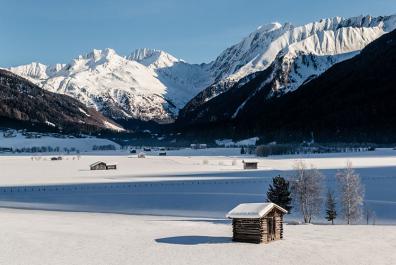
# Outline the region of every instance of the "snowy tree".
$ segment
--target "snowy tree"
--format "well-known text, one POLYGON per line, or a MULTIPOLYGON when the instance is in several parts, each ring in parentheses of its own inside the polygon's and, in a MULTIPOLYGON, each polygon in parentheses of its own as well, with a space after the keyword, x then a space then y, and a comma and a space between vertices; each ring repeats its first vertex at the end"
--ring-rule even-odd
POLYGON ((336 203, 335 199, 334 194, 330 189, 327 194, 326 207, 326 218, 327 220, 332 222, 333 225, 335 220, 337 216, 336 207, 336 203))
POLYGON ((312 165, 311 168, 307 168, 306 164, 302 161, 298 161, 294 166, 295 170, 295 176, 291 182, 291 186, 292 194, 294 202, 298 207, 300 212, 303 216, 305 223, 310 223, 314 216, 320 213, 322 203, 322 199, 321 195, 323 183, 323 175, 315 168, 312 165))
POLYGON ((270 184, 269 189, 267 193, 267 200, 276 204, 280 206, 286 210, 290 213, 290 212, 292 208, 291 203, 292 201, 290 187, 289 182, 284 178, 280 176, 276 176, 278 177, 273 178, 273 184, 270 184))
POLYGON ((359 175, 355 172, 350 161, 348 161, 345 169, 337 173, 336 177, 340 188, 341 202, 341 206, 344 219, 350 224, 359 220, 362 218, 362 208, 364 197, 364 189, 361 183, 359 175))

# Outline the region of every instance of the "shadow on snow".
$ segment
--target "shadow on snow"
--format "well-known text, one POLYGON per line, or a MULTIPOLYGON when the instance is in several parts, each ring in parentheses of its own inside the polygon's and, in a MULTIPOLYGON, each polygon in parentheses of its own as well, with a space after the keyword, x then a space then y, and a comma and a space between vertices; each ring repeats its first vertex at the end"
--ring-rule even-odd
POLYGON ((154 240, 158 243, 172 244, 179 245, 189 245, 210 244, 217 244, 232 243, 232 238, 228 237, 223 237, 203 236, 178 236, 174 237, 169 237, 157 239, 154 240))

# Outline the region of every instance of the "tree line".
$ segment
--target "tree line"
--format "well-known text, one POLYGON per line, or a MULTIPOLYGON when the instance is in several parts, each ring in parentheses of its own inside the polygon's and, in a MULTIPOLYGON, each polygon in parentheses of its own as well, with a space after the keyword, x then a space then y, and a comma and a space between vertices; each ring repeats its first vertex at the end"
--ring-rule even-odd
MULTIPOLYGON (((308 167, 304 161, 297 161, 294 166, 294 175, 288 180, 280 176, 275 177, 269 187, 267 194, 267 200, 281 206, 289 212, 294 208, 302 215, 304 223, 311 223, 312 218, 320 215, 324 205, 325 209, 325 216, 326 220, 334 224, 334 220, 338 217, 337 203, 341 211, 341 215, 347 224, 355 223, 361 220, 363 216, 364 193, 364 187, 361 182, 360 176, 354 170, 351 162, 348 161, 345 168, 337 172, 335 176, 337 182, 338 196, 336 196, 335 191, 329 188, 327 190, 327 195, 323 199, 323 192, 325 188, 323 175, 318 169, 313 166, 308 167)), ((374 218, 374 213, 370 210, 366 208, 366 220, 368 225, 370 218, 374 218)))

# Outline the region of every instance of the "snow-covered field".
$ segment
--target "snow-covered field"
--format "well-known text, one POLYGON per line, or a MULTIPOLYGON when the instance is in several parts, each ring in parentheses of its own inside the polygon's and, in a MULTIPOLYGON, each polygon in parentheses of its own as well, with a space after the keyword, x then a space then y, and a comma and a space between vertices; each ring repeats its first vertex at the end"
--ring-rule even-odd
POLYGON ((27 138, 20 133, 15 134, 15 137, 4 137, 2 132, 0 130, 0 148, 10 148, 17 149, 37 147, 49 147, 54 148, 58 147, 62 153, 65 148, 69 149, 73 148, 82 152, 92 152, 93 146, 113 145, 119 148, 119 145, 109 140, 105 139, 100 139, 95 137, 77 138, 58 138, 51 136, 43 136, 40 138, 27 138))
MULTIPOLYGON (((157 150, 152 152, 145 158, 140 159, 123 151, 110 152, 99 155, 66 156, 60 161, 51 161, 49 156, 0 156, 0 217, 3 229, 0 229, 1 264, 231 264, 303 264, 395 264, 396 227, 383 224, 396 224, 396 151, 389 149, 380 149, 374 152, 269 157, 259 159, 259 170, 242 170, 242 160, 251 157, 239 155, 239 148, 216 149, 168 151, 168 156, 160 157, 157 150), (345 226, 340 218, 336 220, 337 226, 319 225, 287 225, 285 229, 285 240, 266 245, 254 245, 231 242, 232 232, 230 222, 224 219, 225 213, 238 204, 244 202, 262 202, 266 197, 266 191, 273 177, 279 174, 289 176, 293 174, 293 166, 297 159, 302 159, 320 169, 326 175, 326 186, 335 187, 335 173, 350 160, 362 178, 366 191, 366 204, 376 212, 376 226, 364 225, 345 226), (99 160, 110 163, 117 163, 117 170, 101 171, 89 171, 89 165, 99 160)), ((300 220, 299 216, 294 213, 286 217, 287 221, 300 220)), ((317 223, 326 223, 322 215, 313 220, 317 223)))
POLYGON ((0 264, 27 264, 31 265, 56 264, 112 265, 127 264, 176 264, 222 264, 226 265, 241 264, 302 264, 306 265, 331 264, 349 265, 376 264, 393 264, 396 259, 396 229, 391 226, 357 226, 285 225, 285 239, 266 245, 235 243, 231 241, 232 232, 230 222, 225 220, 106 214, 29 211, 1 209, 0 214, 2 228, 0 232, 0 264))
MULTIPOLYGON (((266 191, 273 177, 279 174, 287 177, 293 174, 292 169, 296 160, 304 158, 297 156, 282 156, 259 159, 259 170, 248 171, 242 170, 242 160, 247 158, 236 155, 237 149, 221 149, 193 150, 187 149, 169 153, 170 156, 162 157, 155 155, 140 159, 133 155, 85 156, 64 156, 62 161, 51 161, 49 157, 41 157, 40 161, 28 156, 0 156, 0 206, 7 207, 63 210, 74 211, 113 212, 119 213, 206 217, 223 217, 226 212, 237 204, 244 202, 259 202, 265 200, 266 191), (89 171, 89 164, 100 161, 117 164, 117 170, 101 171, 89 171), (222 150, 229 153, 225 156, 219 156, 222 150), (195 156, 190 155, 195 152, 195 156)), ((343 168, 349 159, 361 176, 366 190, 366 204, 376 212, 377 224, 396 224, 396 150, 384 149, 373 152, 318 155, 305 156, 305 161, 316 166, 325 174, 327 186, 334 188, 336 184, 334 177, 338 169, 343 168)), ((300 217, 292 214, 289 218, 295 219, 300 217)), ((321 216, 317 221, 324 222, 321 216)))

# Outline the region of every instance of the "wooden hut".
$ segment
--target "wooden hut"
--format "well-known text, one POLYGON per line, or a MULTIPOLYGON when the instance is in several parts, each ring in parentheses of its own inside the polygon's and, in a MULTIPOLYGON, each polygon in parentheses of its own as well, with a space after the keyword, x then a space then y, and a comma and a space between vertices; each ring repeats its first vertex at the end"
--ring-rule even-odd
POLYGON ((258 161, 254 160, 244 160, 242 161, 243 165, 243 166, 245 170, 248 169, 258 169, 258 161))
POLYGON ((117 165, 115 164, 106 164, 105 162, 99 161, 97 162, 96 162, 90 165, 90 170, 113 170, 117 169, 117 165))
POLYGON ((116 170, 117 169, 117 165, 115 164, 107 164, 106 166, 106 170, 116 170))
POLYGON ((283 238, 283 215, 287 213, 287 211, 281 207, 273 203, 248 203, 244 204, 241 204, 236 207, 227 214, 226 217, 232 219, 233 231, 233 241, 253 243, 268 243, 275 240, 279 240, 283 238))
POLYGON ((99 161, 97 162, 96 162, 90 165, 90 170, 106 170, 106 166, 107 166, 105 162, 99 161))

